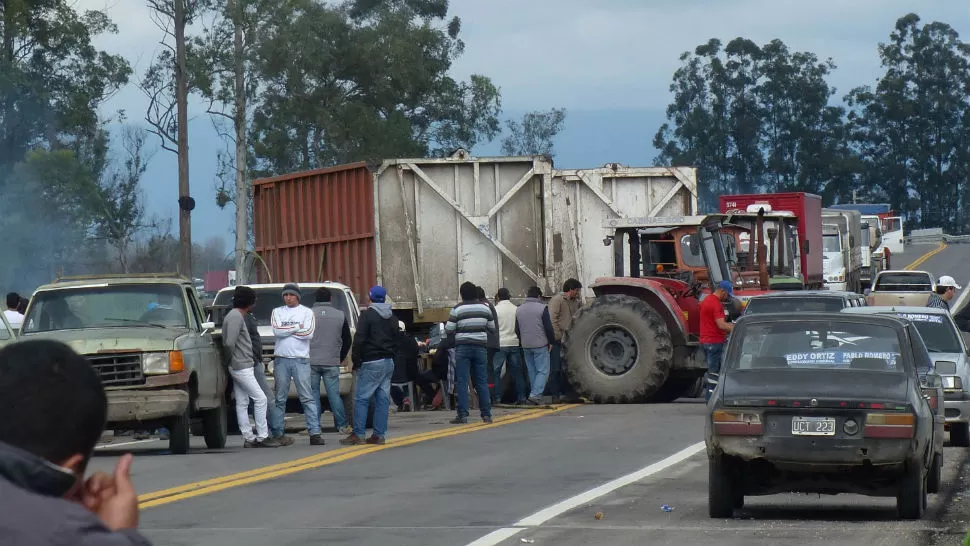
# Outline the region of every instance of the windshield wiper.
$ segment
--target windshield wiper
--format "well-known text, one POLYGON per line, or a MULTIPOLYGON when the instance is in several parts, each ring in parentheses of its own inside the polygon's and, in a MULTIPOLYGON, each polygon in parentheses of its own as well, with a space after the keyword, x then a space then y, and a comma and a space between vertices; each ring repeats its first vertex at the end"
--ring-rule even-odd
POLYGON ((136 323, 136 324, 150 326, 160 328, 169 328, 169 326, 162 324, 144 321, 134 319, 120 318, 105 318, 105 320, 125 322, 136 323))

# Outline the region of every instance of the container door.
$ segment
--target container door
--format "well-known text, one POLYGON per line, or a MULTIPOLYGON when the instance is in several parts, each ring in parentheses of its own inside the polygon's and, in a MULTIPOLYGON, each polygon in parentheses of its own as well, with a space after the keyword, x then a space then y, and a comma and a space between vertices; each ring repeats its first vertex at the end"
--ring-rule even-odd
POLYGON ((894 255, 904 253, 903 232, 903 222, 902 217, 888 217, 883 219, 883 245, 894 255))

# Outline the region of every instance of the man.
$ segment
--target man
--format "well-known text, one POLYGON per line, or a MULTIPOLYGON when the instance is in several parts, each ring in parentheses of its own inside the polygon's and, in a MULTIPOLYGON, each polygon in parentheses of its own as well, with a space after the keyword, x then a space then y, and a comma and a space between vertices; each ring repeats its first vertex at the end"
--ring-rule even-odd
POLYGON ((549 376, 550 364, 550 356, 555 336, 554 329, 548 306, 540 301, 541 289, 537 286, 528 288, 526 301, 516 310, 515 319, 515 331, 523 350, 531 388, 531 392, 527 400, 528 404, 539 405, 549 376))
POLYGON ((549 381, 547 389, 555 402, 564 395, 569 387, 562 370, 561 353, 561 345, 564 333, 570 329, 574 317, 581 307, 580 296, 582 285, 577 279, 569 278, 563 285, 562 292, 551 299, 548 306, 555 335, 550 356, 550 366, 549 381))
POLYGON ((342 445, 385 444, 389 416, 391 380, 394 370, 394 359, 398 346, 399 333, 398 320, 393 314, 392 306, 386 302, 387 292, 383 286, 373 286, 369 292, 370 305, 360 316, 352 348, 352 358, 356 375, 356 391, 354 395, 353 430, 346 438, 339 440, 342 445), (367 419, 372 397, 374 401, 373 434, 365 440, 367 419))
POLYGON ((507 371, 513 379, 516 393, 516 404, 525 404, 527 395, 525 381, 522 369, 521 349, 516 327, 516 316, 518 307, 510 301, 511 297, 510 291, 504 287, 498 290, 496 297, 498 302, 495 306, 500 345, 492 362, 497 387, 493 393, 493 403, 501 403, 501 374, 503 366, 507 361, 507 371))
POLYGON ((699 308, 699 340, 706 357, 708 372, 707 386, 705 396, 709 400, 719 374, 723 352, 727 339, 727 334, 733 330, 733 324, 727 322, 723 306, 723 302, 733 295, 733 284, 727 280, 721 280, 715 289, 712 295, 705 297, 701 302, 699 308))
POLYGON ((941 276, 936 285, 935 292, 930 295, 927 303, 927 307, 945 309, 950 310, 949 303, 956 295, 957 291, 963 288, 956 283, 954 278, 950 276, 941 276))
POLYGON ((256 301, 256 292, 247 286, 237 286, 234 290, 232 303, 234 308, 224 318, 222 327, 223 345, 230 374, 232 378, 238 424, 244 440, 244 448, 262 447, 271 448, 280 447, 280 441, 270 437, 267 422, 267 397, 256 380, 254 373, 255 361, 250 334, 245 323, 245 315, 251 311, 256 301), (251 399, 253 402, 256 433, 249 421, 248 410, 251 399))
POLYGON ((477 287, 470 282, 465 282, 460 287, 462 302, 452 309, 445 329, 449 336, 454 338, 456 363, 457 415, 450 423, 455 424, 466 424, 469 411, 469 381, 471 377, 477 393, 482 421, 486 423, 492 423, 490 396, 488 385, 488 357, 487 347, 489 333, 497 331, 493 313, 489 306, 481 303, 477 287))
POLYGON ((16 292, 11 292, 6 295, 6 304, 7 308, 4 312, 4 316, 13 330, 18 331, 20 330, 25 317, 18 309, 21 302, 21 297, 16 292))
POLYGON ((495 308, 489 300, 483 287, 477 285, 478 298, 481 303, 488 306, 492 314, 492 318, 496 325, 496 330, 488 332, 488 337, 486 345, 487 353, 486 357, 488 364, 487 368, 489 385, 493 403, 497 403, 496 397, 501 398, 501 375, 493 375, 493 364, 495 356, 500 347, 500 337, 497 328, 498 316, 495 308))
MULTIPOLYGON (((254 369, 254 376, 260 388, 266 396, 268 401, 267 406, 267 424, 275 423, 279 411, 275 402, 275 394, 269 386, 266 376, 266 369, 263 359, 263 352, 262 339, 259 330, 258 322, 251 310, 244 316, 247 329, 249 333, 252 345, 255 364, 254 369)), ((288 446, 294 444, 294 439, 284 434, 281 436, 272 438, 282 446, 288 446)))
MULTIPOLYGON (((322 379, 337 431, 348 435, 351 431, 348 425, 344 405, 339 393, 340 379, 340 366, 350 352, 352 339, 349 322, 343 312, 332 305, 332 294, 327 287, 319 287, 315 294, 316 303, 312 307, 315 323, 315 332, 310 344, 310 383, 314 400, 320 401, 320 384, 322 379)), ((310 438, 311 445, 324 445, 324 440, 318 429, 317 434, 310 438)))
POLYGON ((10 345, 0 351, 0 466, 0 543, 15 545, 38 545, 69 544, 81 546, 146 546, 150 544, 137 530, 139 517, 138 500, 130 477, 132 454, 122 455, 112 474, 97 473, 84 480, 86 468, 105 425, 107 414, 107 399, 98 375, 84 358, 62 343, 51 340, 29 340, 10 345))
POLYGON ((302 405, 308 431, 311 435, 319 433, 319 420, 320 414, 319 399, 314 401, 310 386, 309 343, 314 334, 315 322, 313 312, 308 308, 300 304, 301 293, 298 284, 288 283, 283 287, 282 295, 285 305, 274 309, 271 316, 271 323, 275 338, 274 359, 275 399, 278 412, 274 413, 275 420, 269 425, 274 438, 280 439, 284 434, 286 407, 291 377, 302 405))

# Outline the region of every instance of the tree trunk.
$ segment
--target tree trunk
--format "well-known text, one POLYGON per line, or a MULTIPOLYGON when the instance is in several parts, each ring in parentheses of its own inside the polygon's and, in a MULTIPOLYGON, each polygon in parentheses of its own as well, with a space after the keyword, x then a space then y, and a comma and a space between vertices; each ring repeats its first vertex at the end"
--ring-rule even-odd
POLYGON ((229 6, 234 19, 234 52, 235 100, 234 109, 236 189, 235 193, 236 217, 235 249, 237 277, 237 286, 250 282, 246 268, 247 260, 246 250, 248 246, 249 224, 250 189, 246 179, 247 153, 246 131, 247 127, 247 101, 245 83, 245 59, 244 54, 242 4, 231 1, 229 6))
MULTIPOLYGON (((175 77, 176 81, 177 133, 179 193, 180 199, 190 197, 189 176, 189 153, 187 129, 187 78, 185 33, 186 21, 185 0, 174 0, 174 26, 176 53, 175 77)), ((180 245, 179 260, 179 274, 193 279, 192 260, 191 221, 191 211, 180 206, 179 213, 179 241, 180 245)))

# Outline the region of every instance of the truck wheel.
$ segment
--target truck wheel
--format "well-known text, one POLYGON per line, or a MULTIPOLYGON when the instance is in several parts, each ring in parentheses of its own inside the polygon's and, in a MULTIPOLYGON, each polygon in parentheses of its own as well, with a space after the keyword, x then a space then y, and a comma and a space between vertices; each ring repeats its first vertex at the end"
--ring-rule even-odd
POLYGON ((656 393, 649 398, 648 402, 665 403, 672 402, 682 397, 687 397, 692 394, 697 383, 697 379, 693 378, 668 377, 668 379, 656 393))
POLYGON ((172 419, 169 428, 170 435, 169 442, 169 451, 173 454, 181 455, 187 453, 190 444, 191 420, 191 402, 183 414, 172 419))
POLYGON ((900 518, 913 520, 922 518, 926 505, 927 481, 921 461, 911 461, 899 485, 899 490, 897 494, 897 510, 900 518))
POLYGON ((942 469, 943 465, 941 453, 935 453, 933 459, 933 464, 930 469, 927 479, 927 489, 928 493, 939 493, 942 482, 942 469))
POLYGON ((738 498, 740 493, 735 486, 733 475, 720 456, 715 456, 709 459, 709 514, 710 518, 720 519, 733 517, 735 508, 743 505, 743 495, 740 495, 740 504, 738 498))
POLYGON ((970 423, 953 423, 950 428, 950 442, 953 447, 970 447, 970 423))
POLYGON ((672 364, 673 350, 670 334, 661 316, 643 300, 626 295, 607 295, 598 298, 589 306, 580 310, 564 337, 562 349, 563 360, 568 379, 579 394, 597 403, 642 403, 660 390, 666 380, 672 364))
POLYGON ((226 445, 228 429, 227 416, 227 409, 224 401, 216 408, 206 410, 203 414, 203 423, 204 437, 207 448, 212 449, 223 449, 226 445))

